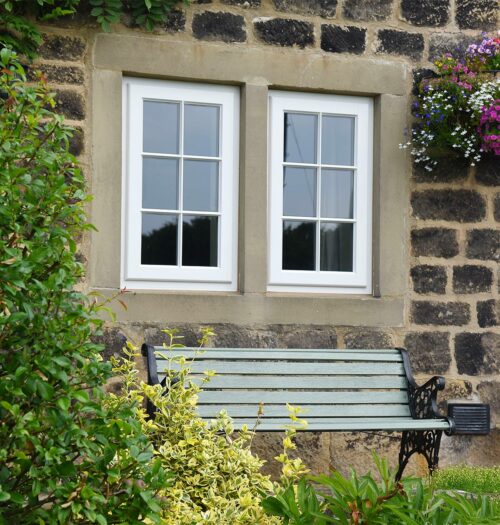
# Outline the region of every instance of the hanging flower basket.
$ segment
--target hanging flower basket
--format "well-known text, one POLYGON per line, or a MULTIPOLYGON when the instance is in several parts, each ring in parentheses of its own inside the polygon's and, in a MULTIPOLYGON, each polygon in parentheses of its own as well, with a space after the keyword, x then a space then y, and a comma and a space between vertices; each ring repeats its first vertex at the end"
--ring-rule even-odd
POLYGON ((472 166, 480 162, 485 154, 500 155, 500 37, 484 37, 481 43, 469 46, 464 60, 459 60, 448 53, 435 62, 438 74, 435 78, 422 80, 416 99, 413 103, 412 110, 415 120, 411 135, 407 141, 399 146, 403 149, 410 148, 416 164, 422 165, 425 170, 430 171, 445 159, 465 159, 472 166))

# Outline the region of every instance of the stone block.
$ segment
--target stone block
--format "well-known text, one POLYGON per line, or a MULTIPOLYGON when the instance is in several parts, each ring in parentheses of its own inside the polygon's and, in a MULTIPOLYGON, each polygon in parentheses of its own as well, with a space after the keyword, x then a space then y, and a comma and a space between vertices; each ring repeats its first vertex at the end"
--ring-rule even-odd
POLYGON ((477 41, 477 37, 470 36, 459 33, 447 33, 437 32, 432 34, 431 33, 429 44, 429 60, 433 61, 449 51, 451 53, 458 58, 463 58, 469 45, 477 41))
POLYGON ((409 352, 412 369, 415 374, 423 373, 424 374, 443 374, 447 372, 451 364, 450 341, 449 333, 445 332, 434 332, 411 332, 406 335, 404 342, 405 347, 409 352))
POLYGON ((478 183, 487 186, 500 186, 500 164, 499 160, 497 156, 487 156, 481 160, 478 164, 476 170, 476 179, 478 183))
POLYGON ((59 35, 47 34, 43 36, 43 41, 39 49, 40 58, 69 61, 74 61, 83 59, 86 49, 86 45, 84 40, 78 37, 74 37, 59 35))
POLYGON ((455 293, 464 294, 472 294, 490 291, 493 280, 493 273, 491 269, 483 266, 471 265, 464 265, 462 266, 455 266, 453 269, 453 289, 455 293))
POLYGON ((383 29, 378 31, 378 36, 379 44, 377 50, 382 53, 404 56, 417 60, 421 58, 424 48, 424 39, 422 34, 418 33, 412 33, 391 29, 383 29))
POLYGON ((378 330, 362 329, 355 329, 346 333, 344 337, 344 344, 347 349, 377 349, 390 348, 394 347, 394 342, 390 334, 378 330))
POLYGON ((69 140, 69 152, 75 156, 79 156, 83 152, 84 144, 84 133, 82 128, 76 127, 72 137, 69 140))
MULTIPOLYGON (((397 467, 397 463, 400 445, 400 435, 395 433, 390 434, 363 432, 331 432, 331 442, 330 463, 333 468, 340 471, 343 475, 348 476, 352 467, 360 475, 364 474, 370 471, 374 474, 376 470, 371 453, 375 452, 380 456, 387 459, 391 468, 397 467)), ((415 472, 415 463, 412 461, 405 471, 405 476, 415 472)))
POLYGON ((286 325, 268 325, 267 331, 272 334, 276 342, 276 347, 291 348, 301 348, 308 349, 321 348, 332 349, 337 347, 337 337, 336 330, 330 326, 324 326, 320 325, 316 326, 286 325))
POLYGON ((393 3, 393 0, 345 0, 343 8, 343 14, 346 19, 365 21, 379 21, 387 19, 390 16, 393 3))
POLYGON ((497 28, 498 14, 498 0, 456 0, 456 21, 460 29, 477 29, 483 31, 493 30, 497 28))
POLYGON ((222 3, 227 5, 240 6, 246 8, 251 8, 260 7, 261 5, 261 0, 222 0, 222 3))
POLYGON ((500 454, 500 431, 494 430, 490 435, 486 436, 458 435, 450 436, 443 435, 440 458, 440 467, 463 464, 466 460, 467 465, 476 466, 488 466, 497 465, 500 454))
POLYGON ((469 259, 491 260, 500 261, 500 230, 488 229, 479 229, 475 230, 467 231, 466 242, 466 254, 469 259))
POLYGON ((432 190, 416 191, 412 193, 411 202, 414 217, 418 219, 456 221, 461 223, 482 221, 486 214, 486 207, 484 198, 476 191, 463 189, 457 190, 445 189, 447 190, 432 190))
POLYGON ((115 327, 105 327, 102 331, 102 335, 94 335, 91 340, 96 344, 104 345, 104 349, 102 353, 104 359, 108 360, 112 357, 123 357, 123 348, 126 346, 127 338, 119 328, 115 327))
POLYGON ((361 54, 364 52, 366 43, 366 29, 351 26, 343 27, 323 24, 321 27, 321 48, 325 51, 337 53, 346 53, 361 54))
POLYGON ((83 120, 85 117, 85 101, 81 94, 75 91, 65 90, 58 90, 55 96, 56 104, 55 111, 64 115, 66 118, 74 120, 83 120))
POLYGON ((306 22, 294 19, 270 18, 272 19, 259 19, 254 22, 255 31, 260 40, 268 44, 285 47, 290 46, 297 46, 301 48, 314 44, 314 29, 313 24, 306 22))
POLYGON ((496 381, 483 381, 477 387, 477 391, 480 397, 481 402, 486 403, 490 405, 490 410, 491 424, 492 428, 498 427, 500 424, 500 383, 496 381))
POLYGON ((227 43, 236 42, 246 42, 246 37, 245 22, 243 16, 237 15, 231 13, 206 11, 194 15, 192 26, 193 33, 196 38, 202 40, 207 40, 222 41, 227 43))
POLYGON ((449 160, 445 163, 438 163, 431 172, 425 170, 421 164, 413 163, 413 177, 416 182, 423 183, 437 183, 462 181, 466 179, 468 175, 469 166, 467 161, 460 159, 449 160))
POLYGON ((401 5, 402 14, 403 18, 412 24, 418 26, 434 26, 434 27, 446 25, 449 18, 450 0, 421 0, 417 2, 414 0, 402 0, 401 5))
POLYGON ((39 63, 27 68, 27 76, 28 80, 33 81, 37 80, 37 72, 41 72, 50 84, 83 84, 85 75, 82 68, 74 66, 59 66, 43 63, 39 63))
POLYGON ((470 323, 470 307, 467 303, 455 302, 442 302, 420 301, 413 301, 411 308, 411 318, 414 323, 420 325, 460 326, 470 323))
POLYGON ((457 234, 456 230, 444 228, 422 228, 411 231, 411 235, 412 255, 417 256, 429 256, 445 258, 450 258, 458 255, 459 249, 457 239, 457 234))
POLYGON ((491 299, 490 300, 478 301, 476 306, 478 323, 481 328, 485 328, 489 327, 498 326, 500 323, 500 300, 491 299))
POLYGON ((494 202, 494 217, 497 222, 500 222, 500 193, 498 193, 495 195, 494 202))
MULTIPOLYGON (((312 473, 318 475, 318 474, 327 473, 330 465, 330 437, 329 433, 323 432, 305 432, 303 433, 298 433, 295 438, 297 449, 290 452, 290 457, 300 457, 306 466, 311 469, 312 473)), ((281 463, 278 463, 274 458, 283 452, 283 443, 284 433, 278 432, 259 432, 253 437, 251 451, 266 462, 262 470, 265 475, 270 475, 273 479, 278 480, 281 473, 281 463)))
POLYGON ((455 335, 455 358, 459 374, 474 376, 482 375, 495 374, 499 373, 500 343, 500 334, 491 332, 487 333, 475 333, 466 332, 455 335))
POLYGON ((447 279, 445 268, 440 266, 424 265, 420 265, 411 268, 411 276, 413 283, 413 288, 416 293, 423 294, 433 293, 444 294, 446 289, 447 279))
MULTIPOLYGON (((320 325, 309 326, 305 325, 288 325, 244 326, 226 323, 210 325, 216 334, 210 344, 216 347, 239 348, 302 348, 306 349, 323 348, 337 348, 337 335, 335 329, 330 326, 320 325)), ((178 334, 183 338, 179 341, 186 346, 197 346, 202 327, 189 324, 177 324, 178 334)), ((160 345, 167 342, 167 336, 162 331, 162 327, 150 325, 144 328, 144 338, 149 344, 160 345)))
MULTIPOLYGON (((412 73, 413 75, 413 84, 412 93, 415 97, 419 92, 419 87, 422 80, 435 78, 437 75, 435 71, 429 68, 415 68, 412 73)), ((416 168, 420 167, 420 165, 415 163, 413 165, 415 177, 416 168)), ((426 172, 423 174, 433 175, 435 168, 434 168, 433 172, 426 172)), ((427 181, 427 177, 424 177, 423 183, 427 181)), ((419 173, 425 171, 421 167, 419 173)), ((444 170, 446 174, 449 170, 444 170)))
POLYGON ((276 10, 283 12, 320 16, 326 18, 335 18, 338 0, 272 0, 276 10))
POLYGON ((164 26, 165 31, 172 33, 185 31, 186 19, 186 15, 184 11, 180 9, 172 9, 168 14, 164 26))

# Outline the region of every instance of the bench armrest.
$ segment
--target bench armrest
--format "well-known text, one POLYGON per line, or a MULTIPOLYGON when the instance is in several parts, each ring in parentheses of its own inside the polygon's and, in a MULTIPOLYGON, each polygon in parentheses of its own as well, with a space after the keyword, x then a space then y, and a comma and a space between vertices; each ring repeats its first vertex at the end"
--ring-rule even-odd
POLYGON ((408 390, 409 406, 411 414, 414 419, 447 419, 445 415, 439 413, 437 402, 437 395, 438 391, 443 390, 445 386, 445 379, 441 376, 435 376, 431 378, 422 385, 418 386, 412 374, 408 353, 404 349, 400 349, 402 354, 405 371, 408 384, 408 390))

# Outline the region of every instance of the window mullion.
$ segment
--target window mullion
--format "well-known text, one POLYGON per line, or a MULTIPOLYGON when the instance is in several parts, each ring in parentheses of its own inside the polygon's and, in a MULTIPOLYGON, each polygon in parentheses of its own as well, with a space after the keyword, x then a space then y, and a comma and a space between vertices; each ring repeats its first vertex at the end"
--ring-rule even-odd
POLYGON ((316 214, 317 218, 316 227, 316 242, 315 265, 316 272, 320 271, 320 257, 321 243, 320 236, 321 232, 320 228, 321 210, 321 172, 322 150, 322 113, 320 112, 318 116, 318 138, 317 151, 318 159, 317 157, 316 190, 317 190, 316 197, 316 214))
POLYGON ((178 207, 179 211, 178 218, 178 249, 177 266, 182 267, 183 232, 183 203, 184 181, 184 101, 181 101, 180 123, 179 128, 179 151, 180 155, 179 164, 179 198, 178 207))

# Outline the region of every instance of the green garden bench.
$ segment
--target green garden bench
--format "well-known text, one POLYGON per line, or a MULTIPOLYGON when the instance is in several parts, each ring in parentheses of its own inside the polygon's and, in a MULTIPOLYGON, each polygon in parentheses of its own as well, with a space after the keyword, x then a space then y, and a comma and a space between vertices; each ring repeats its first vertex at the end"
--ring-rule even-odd
MULTIPOLYGON (((235 429, 241 429, 244 424, 251 428, 259 421, 256 432, 282 431, 289 422, 287 403, 304 408, 303 418, 309 423, 305 431, 373 431, 402 432, 397 479, 399 479, 411 456, 415 453, 424 454, 431 472, 437 467, 442 433, 486 433, 486 422, 489 431, 489 407, 485 405, 455 405, 456 417, 440 415, 437 409, 437 392, 445 387, 444 377, 434 377, 418 387, 412 375, 408 354, 404 349, 357 350, 323 349, 263 349, 209 348, 205 349, 183 348, 171 350, 144 344, 141 352, 147 359, 148 384, 161 384, 167 368, 176 368, 168 359, 173 356, 184 356, 191 361, 190 366, 194 382, 204 378, 203 371, 212 370, 217 374, 204 384, 199 397, 198 412, 203 419, 211 420, 223 409, 233 418, 235 429), (466 414, 460 411, 458 407, 466 407, 466 414), (263 415, 257 416, 262 403, 263 415), (457 429, 457 416, 460 425, 457 429)), ((152 416, 155 407, 149 406, 148 410, 152 416)))

